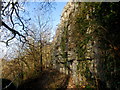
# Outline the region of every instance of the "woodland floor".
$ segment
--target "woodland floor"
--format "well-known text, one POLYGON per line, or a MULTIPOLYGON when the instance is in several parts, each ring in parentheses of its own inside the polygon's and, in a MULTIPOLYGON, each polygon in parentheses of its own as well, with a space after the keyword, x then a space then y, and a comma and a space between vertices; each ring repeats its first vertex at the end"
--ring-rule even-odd
POLYGON ((50 90, 48 89, 52 90, 50 89, 55 90, 60 90, 58 89, 63 90, 67 90, 69 88, 75 88, 75 86, 72 81, 72 77, 71 79, 69 75, 64 75, 66 74, 61 73, 58 71, 54 69, 47 69, 43 71, 42 74, 41 74, 37 77, 33 79, 27 81, 23 84, 19 86, 18 90, 42 90, 46 89, 50 90))

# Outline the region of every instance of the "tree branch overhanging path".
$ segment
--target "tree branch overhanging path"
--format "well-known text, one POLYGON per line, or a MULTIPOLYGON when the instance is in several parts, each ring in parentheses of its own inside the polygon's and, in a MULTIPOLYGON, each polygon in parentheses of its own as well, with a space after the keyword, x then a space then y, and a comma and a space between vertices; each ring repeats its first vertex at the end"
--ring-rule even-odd
MULTIPOLYGON (((27 18, 24 16, 22 16, 26 13, 30 13, 28 12, 27 12, 24 6, 26 2, 20 2, 16 0, 17 1, 9 0, 8 2, 4 0, 0 3, 2 3, 1 6, 1 24, 2 28, 1 32, 6 32, 4 33, 5 35, 7 31, 8 32, 11 34, 8 36, 7 35, 5 39, 0 38, 1 39, 0 41, 6 43, 7 47, 9 45, 7 44, 15 38, 19 40, 20 42, 25 43, 27 42, 27 36, 31 36, 29 34, 30 29, 29 28, 31 21, 31 17, 28 16, 27 18)), ((46 2, 42 2, 38 3, 40 4, 39 6, 41 7, 36 7, 40 9, 38 10, 45 12, 45 11, 49 11, 52 7, 53 9, 52 4, 52 2, 48 2, 50 1, 46 2)))
POLYGON ((25 36, 19 33, 18 31, 11 28, 6 24, 2 21, 2 25, 8 29, 10 31, 11 31, 14 36, 9 39, 6 41, 6 45, 8 46, 8 42, 16 37, 16 35, 23 37, 25 40, 26 42, 26 40, 25 36))
POLYGON ((15 35, 18 35, 21 42, 23 42, 23 41, 22 39, 21 41, 21 37, 25 39, 24 40, 25 42, 26 40, 25 36, 20 33, 15 27, 16 27, 16 25, 22 26, 22 31, 23 29, 26 33, 27 35, 26 29, 25 31, 25 26, 22 20, 21 19, 20 14, 19 16, 20 11, 20 7, 21 8, 19 3, 16 1, 14 2, 10 0, 9 2, 2 2, 2 6, 1 15, 2 18, 1 23, 3 27, 4 27, 14 35, 12 36, 10 36, 12 37, 5 42, 6 41, 2 41, 6 43, 7 46, 8 44, 8 42, 12 40, 17 36, 15 35), (15 21, 15 18, 17 18, 18 22, 15 21), (9 23, 6 22, 7 18, 8 20, 9 23))

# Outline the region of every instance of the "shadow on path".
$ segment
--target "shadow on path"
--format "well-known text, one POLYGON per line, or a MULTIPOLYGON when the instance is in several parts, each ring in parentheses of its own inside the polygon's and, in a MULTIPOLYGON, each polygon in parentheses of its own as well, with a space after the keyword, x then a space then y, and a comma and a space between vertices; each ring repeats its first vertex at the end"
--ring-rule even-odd
POLYGON ((43 89, 42 90, 47 88, 48 89, 52 89, 50 88, 54 89, 58 89, 56 90, 63 89, 65 90, 67 87, 69 80, 70 76, 68 75, 64 75, 66 74, 61 73, 58 71, 54 69, 46 69, 48 70, 44 70, 40 76, 35 78, 35 79, 30 80, 26 80, 24 84, 21 84, 18 88, 18 90, 39 90, 43 89))

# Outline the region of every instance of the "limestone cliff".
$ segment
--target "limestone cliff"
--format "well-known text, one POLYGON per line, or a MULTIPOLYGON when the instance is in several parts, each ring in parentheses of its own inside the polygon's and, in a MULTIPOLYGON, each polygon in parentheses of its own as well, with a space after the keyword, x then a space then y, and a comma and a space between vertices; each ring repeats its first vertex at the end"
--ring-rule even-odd
MULTIPOLYGON (((75 39, 79 38, 75 36, 77 35, 74 35, 74 31, 72 30, 75 30, 74 23, 75 25, 75 18, 74 18, 78 12, 80 3, 68 2, 66 6, 65 6, 61 16, 61 21, 56 32, 56 36, 54 37, 53 46, 53 60, 54 68, 56 68, 60 70, 62 72, 67 73, 65 74, 71 73, 74 82, 77 86, 78 82, 81 86, 81 84, 87 84, 86 79, 84 75, 81 75, 81 72, 80 74, 78 68, 80 61, 78 60, 77 53, 77 48, 76 50, 77 43, 76 45, 75 39), (73 36, 75 38, 73 40, 73 36), (81 82, 83 83, 80 83, 81 82)), ((86 63, 90 63, 92 62, 87 61, 86 63)), ((83 60, 82 63, 84 62, 83 60)))
POLYGON ((114 87, 119 88, 119 85, 116 83, 119 81, 115 81, 115 83, 111 83, 116 79, 112 79, 110 78, 115 77, 117 78, 119 75, 117 77, 115 76, 117 73, 113 71, 115 70, 116 72, 116 68, 119 68, 119 66, 113 65, 110 64, 114 63, 114 65, 117 61, 119 63, 117 58, 120 56, 116 53, 114 53, 114 49, 110 47, 111 45, 119 47, 120 43, 119 43, 116 38, 119 37, 119 34, 115 35, 117 34, 111 29, 115 28, 116 31, 119 32, 118 25, 119 21, 115 24, 114 18, 118 20, 118 11, 113 8, 117 8, 120 6, 116 3, 92 3, 68 2, 66 6, 65 6, 61 16, 61 20, 56 32, 56 36, 54 38, 53 42, 52 57, 53 67, 58 69, 62 72, 69 74, 73 77, 74 84, 79 86, 84 85, 92 87, 106 88, 106 87, 110 88, 114 87), (114 39, 112 42, 111 37, 111 35, 114 39), (117 44, 115 44, 114 40, 117 41, 117 44), (111 67, 113 68, 111 70, 110 66, 111 67), (108 7, 104 6, 108 5, 108 7), (107 11, 107 13, 103 12, 107 11), (115 13, 117 14, 115 17, 115 13), (111 23, 111 19, 112 20, 112 24, 111 23), (114 73, 114 75, 113 74, 109 73, 114 73), (110 25, 114 26, 108 26, 110 25))

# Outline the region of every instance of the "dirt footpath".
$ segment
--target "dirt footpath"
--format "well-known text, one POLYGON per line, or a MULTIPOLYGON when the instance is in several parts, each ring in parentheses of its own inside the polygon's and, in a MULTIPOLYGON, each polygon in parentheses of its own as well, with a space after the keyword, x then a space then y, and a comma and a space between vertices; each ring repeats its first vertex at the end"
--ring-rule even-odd
POLYGON ((64 90, 68 87, 69 79, 70 78, 69 75, 64 75, 66 74, 61 73, 58 71, 54 69, 46 69, 48 70, 44 70, 40 76, 35 78, 36 79, 30 80, 28 81, 30 82, 25 82, 25 83, 19 86, 18 90, 41 90, 46 89, 46 88, 51 90, 52 89, 64 89, 64 90))

